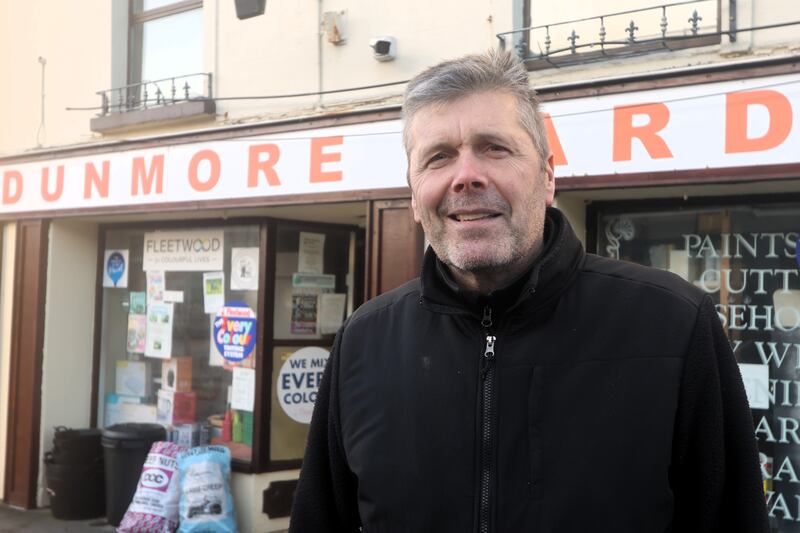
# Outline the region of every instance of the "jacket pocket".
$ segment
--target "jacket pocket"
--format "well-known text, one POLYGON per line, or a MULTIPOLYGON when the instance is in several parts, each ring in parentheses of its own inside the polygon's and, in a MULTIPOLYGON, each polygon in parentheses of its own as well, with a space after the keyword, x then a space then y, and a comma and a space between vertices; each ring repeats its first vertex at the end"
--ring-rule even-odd
POLYGON ((542 418, 543 380, 544 367, 534 367, 531 378, 528 394, 528 431, 529 453, 529 474, 531 495, 534 500, 541 500, 544 493, 543 459, 544 451, 542 429, 542 418))

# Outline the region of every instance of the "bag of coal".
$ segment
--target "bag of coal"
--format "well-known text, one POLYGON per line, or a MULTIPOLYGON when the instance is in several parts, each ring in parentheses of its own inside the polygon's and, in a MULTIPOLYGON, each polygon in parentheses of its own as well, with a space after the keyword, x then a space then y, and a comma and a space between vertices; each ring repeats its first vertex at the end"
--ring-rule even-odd
POLYGON ((143 466, 136 492, 117 530, 118 533, 172 533, 178 525, 179 488, 177 455, 186 450, 186 447, 173 443, 160 441, 153 443, 143 466))

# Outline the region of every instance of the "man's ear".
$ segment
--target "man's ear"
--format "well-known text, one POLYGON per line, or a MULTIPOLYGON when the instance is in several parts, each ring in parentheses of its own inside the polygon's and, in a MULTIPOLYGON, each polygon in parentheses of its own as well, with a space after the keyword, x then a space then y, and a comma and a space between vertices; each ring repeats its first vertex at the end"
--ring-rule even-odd
POLYGON ((551 153, 546 161, 544 170, 545 176, 546 205, 551 206, 554 200, 555 189, 554 164, 554 155, 551 153))
POLYGON ((411 204, 414 220, 417 223, 421 223, 421 220, 416 201, 414 196, 412 192, 411 204))

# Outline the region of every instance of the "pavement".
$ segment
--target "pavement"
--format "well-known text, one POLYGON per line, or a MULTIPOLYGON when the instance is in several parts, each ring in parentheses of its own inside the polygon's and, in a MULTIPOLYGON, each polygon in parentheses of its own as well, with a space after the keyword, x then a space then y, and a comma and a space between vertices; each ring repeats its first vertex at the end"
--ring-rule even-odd
POLYGON ((108 524, 104 517, 87 520, 58 520, 53 517, 49 508, 30 510, 20 510, 0 503, 0 533, 22 532, 27 533, 111 533, 115 531, 114 527, 108 524))

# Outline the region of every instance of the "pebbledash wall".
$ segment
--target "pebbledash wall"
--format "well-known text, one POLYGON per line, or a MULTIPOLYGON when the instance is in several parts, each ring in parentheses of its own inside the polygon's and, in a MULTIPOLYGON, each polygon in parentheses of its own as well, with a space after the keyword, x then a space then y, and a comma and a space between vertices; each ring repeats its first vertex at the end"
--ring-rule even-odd
MULTIPOLYGON (((50 219, 44 314, 43 363, 40 455, 46 449, 51 425, 88 426, 93 415, 92 396, 98 361, 92 358, 98 273, 98 221, 114 221, 120 213, 157 224, 182 213, 192 217, 214 217, 221 209, 229 219, 260 206, 308 206, 315 203, 361 202, 367 199, 408 198, 399 118, 362 122, 351 116, 355 124, 305 129, 276 125, 289 131, 261 133, 213 130, 190 136, 144 139, 134 150, 112 144, 27 157, 6 158, 0 166, 2 219, 8 221, 50 219)), ((723 197, 730 205, 749 204, 746 194, 774 192, 784 194, 800 190, 800 125, 796 119, 800 105, 800 75, 791 61, 777 66, 742 64, 738 76, 711 72, 648 82, 654 87, 633 92, 609 82, 606 94, 559 99, 561 89, 542 90, 557 178, 558 202, 586 241, 598 248, 598 219, 605 215, 604 200, 657 199, 671 210, 668 198, 723 197), (706 82, 683 84, 702 74, 706 82), (600 211, 586 210, 587 202, 600 211)), ((282 529, 287 526, 286 518, 270 519, 262 510, 262 491, 276 480, 297 478, 295 468, 258 474, 236 473, 233 483, 242 530, 282 529)), ((10 328, 7 290, 12 284, 3 283, 3 329, 10 328)), ((14 250, 14 224, 5 224, 4 251, 14 250)), ((770 385, 761 378, 748 383, 752 394, 770 385)), ((4 254, 4 279, 12 273, 13 255, 4 254)), ((43 473, 38 473, 39 504, 45 503, 43 473)))

